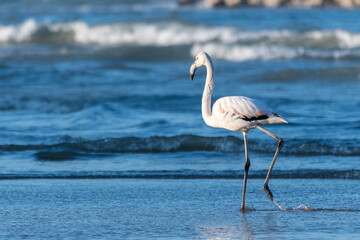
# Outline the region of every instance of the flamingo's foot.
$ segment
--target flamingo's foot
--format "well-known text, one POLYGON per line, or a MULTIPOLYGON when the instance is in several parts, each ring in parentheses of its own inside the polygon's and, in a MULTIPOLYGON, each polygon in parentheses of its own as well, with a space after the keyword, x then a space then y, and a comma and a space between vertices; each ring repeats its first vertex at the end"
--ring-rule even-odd
POLYGON ((278 206, 280 210, 287 210, 285 209, 281 206, 281 205, 276 202, 277 201, 271 200, 273 201, 276 206, 277 204, 277 208, 278 206))
POLYGON ((275 206, 276 204, 278 208, 279 207, 280 210, 284 210, 286 209, 282 208, 282 206, 275 201, 273 199, 273 195, 267 184, 266 183, 263 187, 264 190, 269 199, 273 202, 274 202, 275 206))
POLYGON ((243 206, 239 209, 242 213, 244 213, 248 211, 252 211, 256 210, 256 209, 243 206))
POLYGON ((246 211, 245 204, 242 204, 240 210, 240 211, 244 213, 246 211))

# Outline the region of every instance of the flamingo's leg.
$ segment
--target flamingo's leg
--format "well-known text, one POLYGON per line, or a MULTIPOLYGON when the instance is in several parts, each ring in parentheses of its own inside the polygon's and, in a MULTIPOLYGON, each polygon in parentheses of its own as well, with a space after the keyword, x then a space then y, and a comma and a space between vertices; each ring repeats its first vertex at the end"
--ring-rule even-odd
POLYGON ((272 161, 266 177, 263 188, 265 192, 269 199, 273 202, 281 209, 283 209, 280 204, 273 200, 273 195, 271 191, 268 186, 269 179, 274 165, 280 151, 284 143, 284 141, 279 137, 265 129, 259 126, 257 126, 257 128, 270 136, 276 139, 278 142, 277 150, 276 151, 272 161))
POLYGON ((245 153, 246 162, 245 160, 244 173, 243 190, 242 195, 242 199, 241 210, 244 211, 245 211, 245 195, 246 191, 247 179, 248 171, 250 166, 250 162, 248 150, 247 136, 247 132, 245 132, 243 133, 244 137, 244 141, 245 153))

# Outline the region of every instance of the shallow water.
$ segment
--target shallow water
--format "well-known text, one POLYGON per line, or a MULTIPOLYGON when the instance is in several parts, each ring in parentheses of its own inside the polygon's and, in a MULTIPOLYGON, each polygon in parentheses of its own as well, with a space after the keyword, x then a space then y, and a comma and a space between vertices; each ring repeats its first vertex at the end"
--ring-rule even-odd
POLYGON ((20 239, 24 238, 31 239, 45 238, 66 239, 92 238, 99 239, 117 239, 121 238, 134 239, 157 239, 161 238, 172 239, 190 238, 211 239, 305 239, 356 239, 360 233, 360 206, 358 201, 360 189, 359 180, 330 180, 298 179, 274 180, 269 183, 276 200, 289 210, 281 211, 268 200, 262 189, 262 180, 249 179, 247 199, 249 210, 244 214, 239 211, 242 180, 227 180, 223 179, 209 180, 202 179, 194 180, 126 180, 122 179, 102 180, 38 180, 3 180, 0 186, 0 217, 1 221, 0 232, 2 238, 20 239), (314 211, 306 211, 304 206, 311 207, 314 211))

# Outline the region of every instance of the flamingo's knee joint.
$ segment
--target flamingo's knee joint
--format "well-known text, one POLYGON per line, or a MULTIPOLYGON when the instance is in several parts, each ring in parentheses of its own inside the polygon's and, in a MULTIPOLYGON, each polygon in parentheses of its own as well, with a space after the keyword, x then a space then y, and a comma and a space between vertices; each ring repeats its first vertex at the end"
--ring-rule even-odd
POLYGON ((278 145, 279 149, 280 147, 281 149, 284 144, 284 140, 281 138, 279 138, 278 141, 279 141, 278 145))
POLYGON ((264 184, 263 189, 270 200, 273 201, 273 195, 267 184, 264 184))
POLYGON ((244 165, 245 169, 245 171, 248 171, 249 169, 251 164, 250 163, 249 159, 247 159, 245 163, 245 167, 244 165))

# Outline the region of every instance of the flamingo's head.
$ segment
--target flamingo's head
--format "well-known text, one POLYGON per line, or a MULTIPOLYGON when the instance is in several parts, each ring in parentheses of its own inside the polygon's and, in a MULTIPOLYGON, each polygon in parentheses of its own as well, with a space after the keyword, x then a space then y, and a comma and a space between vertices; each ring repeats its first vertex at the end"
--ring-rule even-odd
POLYGON ((191 66, 190 71, 190 80, 193 80, 194 74, 195 76, 196 69, 205 65, 207 60, 208 62, 210 58, 209 55, 205 52, 200 52, 196 57, 194 62, 191 66))

